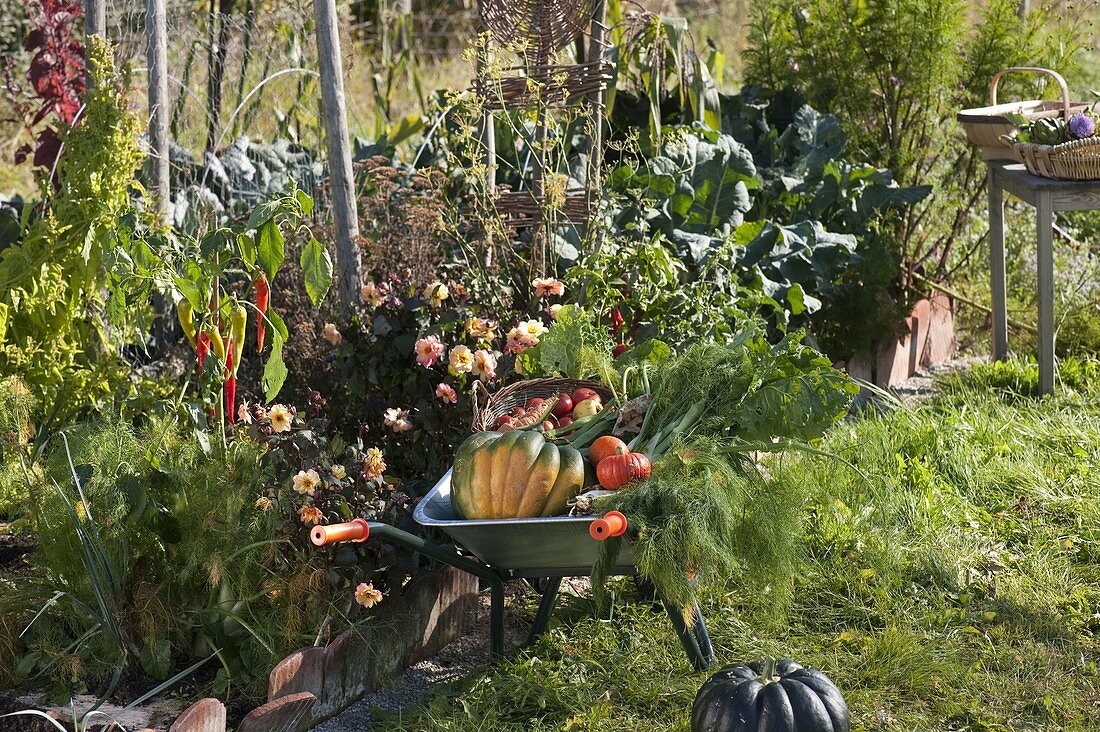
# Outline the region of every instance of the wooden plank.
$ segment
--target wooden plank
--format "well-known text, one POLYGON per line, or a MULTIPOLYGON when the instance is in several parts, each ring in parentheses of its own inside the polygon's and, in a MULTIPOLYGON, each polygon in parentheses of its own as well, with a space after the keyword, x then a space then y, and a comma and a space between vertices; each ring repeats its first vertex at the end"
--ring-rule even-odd
POLYGON ((323 699, 324 687, 324 667, 325 649, 318 647, 303 647, 293 652, 273 668, 269 675, 268 700, 273 701, 281 697, 300 692, 309 692, 319 699, 323 699))
POLYGON ((1039 194, 1037 224, 1037 270, 1039 305, 1038 333, 1039 351, 1038 357, 1040 393, 1049 393, 1053 391, 1055 374, 1054 348, 1055 344, 1053 255, 1053 227, 1052 194, 1048 191, 1044 191, 1039 194))
POLYGON ((317 0, 314 3, 324 122, 333 210, 336 251, 336 296, 341 307, 346 310, 361 300, 362 267, 359 249, 359 232, 350 141, 348 129, 340 47, 338 18, 335 0, 317 0))
POLYGON ((186 709, 169 728, 169 732, 226 732, 226 709, 223 703, 215 698, 205 698, 196 702, 186 709))
POLYGON ((237 732, 300 732, 309 728, 312 717, 312 711, 317 701, 315 696, 307 691, 275 699, 253 710, 242 720, 237 732))
POLYGON ((1052 211, 1087 210, 1100 209, 1100 181, 1075 181, 1046 178, 1029 174, 1023 164, 997 161, 989 161, 990 177, 997 176, 1003 189, 1032 205, 1037 207, 1039 191, 1049 191, 1052 195, 1052 211))
POLYGON ((147 0, 146 27, 147 34, 149 137, 150 152, 147 161, 151 194, 158 213, 163 223, 169 224, 171 205, 169 141, 168 143, 169 123, 167 40, 167 32, 165 0, 147 0))
POLYGON ((1004 204, 1002 191, 999 186, 1001 176, 1000 172, 991 167, 988 178, 989 237, 990 249, 989 257, 991 277, 992 311, 992 355, 995 360, 1002 360, 1007 354, 1007 317, 1004 227, 1004 204))

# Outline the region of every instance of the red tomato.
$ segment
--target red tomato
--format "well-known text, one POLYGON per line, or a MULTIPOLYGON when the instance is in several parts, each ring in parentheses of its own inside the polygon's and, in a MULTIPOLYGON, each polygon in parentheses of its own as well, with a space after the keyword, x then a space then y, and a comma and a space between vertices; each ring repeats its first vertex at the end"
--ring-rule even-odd
POLYGON ((544 420, 541 426, 543 432, 547 432, 555 429, 554 424, 549 420, 544 420))
POLYGON ((602 399, 598 393, 589 388, 578 388, 570 395, 574 406, 583 401, 590 399, 596 399, 602 406, 602 399))
POLYGON ((507 422, 512 421, 512 417, 509 415, 502 415, 496 419, 494 423, 494 427, 498 428, 507 422))
POLYGON ((559 419, 558 422, 559 427, 565 427, 573 423, 573 419, 569 416, 566 416, 559 419))
POLYGON ((505 416, 502 421, 498 421, 497 430, 501 432, 507 432, 515 429, 515 420, 509 416, 505 416))
POLYGON ((511 411, 510 416, 514 418, 518 418, 523 416, 526 414, 526 410, 521 407, 516 407, 511 411))
POLYGON ((524 408, 528 411, 536 411, 542 407, 546 400, 542 398, 534 398, 527 401, 524 408))
POLYGON ((558 396, 558 400, 552 412, 555 417, 562 418, 569 414, 573 408, 573 401, 570 394, 562 392, 558 396))

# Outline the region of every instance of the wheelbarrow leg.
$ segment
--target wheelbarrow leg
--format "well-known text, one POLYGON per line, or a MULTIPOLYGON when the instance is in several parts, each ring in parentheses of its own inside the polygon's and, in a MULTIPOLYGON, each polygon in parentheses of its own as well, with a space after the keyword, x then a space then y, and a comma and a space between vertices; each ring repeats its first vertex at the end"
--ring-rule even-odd
POLYGON ((697 605, 692 608, 692 627, 689 627, 680 608, 662 598, 662 603, 669 618, 670 622, 679 638, 687 656, 693 667, 698 671, 706 670, 713 662, 713 651, 704 621, 697 605))
POLYGON ((693 630, 701 655, 700 659, 704 666, 697 670, 702 670, 713 665, 715 659, 713 647, 709 634, 704 617, 697 603, 695 603, 693 609, 694 621, 693 630))
POLYGON ((560 576, 546 577, 547 585, 543 592, 536 616, 526 643, 530 644, 537 640, 545 631, 553 612, 560 587, 564 578, 560 576))
POLYGON ((494 661, 503 658, 504 654, 504 583, 500 578, 488 580, 490 588, 490 660, 494 661))

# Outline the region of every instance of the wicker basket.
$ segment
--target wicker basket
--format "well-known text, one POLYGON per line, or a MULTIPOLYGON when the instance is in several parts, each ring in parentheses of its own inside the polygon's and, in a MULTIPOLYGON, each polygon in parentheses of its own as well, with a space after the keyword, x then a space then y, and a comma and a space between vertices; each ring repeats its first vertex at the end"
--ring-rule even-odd
POLYGON ((579 388, 589 388, 597 392, 607 404, 613 397, 612 392, 599 382, 562 378, 546 378, 521 381, 506 386, 491 396, 480 381, 475 382, 473 393, 473 420, 472 427, 475 432, 491 430, 496 420, 500 417, 509 413, 517 407, 523 407, 530 399, 554 397, 563 392, 571 393, 579 388))
POLYGON ((1000 71, 994 76, 990 86, 990 106, 963 110, 957 113, 957 119, 962 125, 970 142, 980 147, 983 160, 1003 160, 1008 159, 1024 162, 1021 153, 1005 140, 1005 136, 1011 135, 1018 126, 1004 115, 1020 115, 1030 121, 1062 115, 1067 120, 1073 113, 1083 111, 1089 107, 1085 102, 1070 102, 1068 88, 1063 77, 1055 71, 1039 67, 1010 67, 1000 71), (997 104, 997 91, 1001 78, 1011 72, 1025 72, 1047 74, 1056 80, 1062 92, 1062 100, 1031 100, 997 104))
POLYGON ((1020 156, 1027 170, 1034 175, 1049 178, 1082 181, 1100 180, 1100 136, 1061 143, 1053 146, 1030 143, 1011 142, 1012 147, 1020 156))

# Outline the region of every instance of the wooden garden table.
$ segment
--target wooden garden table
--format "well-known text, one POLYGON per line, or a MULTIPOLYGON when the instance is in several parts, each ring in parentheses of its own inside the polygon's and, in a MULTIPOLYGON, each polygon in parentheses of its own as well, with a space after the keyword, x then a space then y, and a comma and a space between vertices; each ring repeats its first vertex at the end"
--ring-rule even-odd
POLYGON ((992 160, 988 162, 989 182, 989 221, 993 338, 993 358, 998 361, 1007 355, 1007 321, 1004 231, 1004 192, 1010 193, 1037 209, 1038 346, 1039 384, 1041 393, 1053 392, 1055 376, 1054 282, 1053 255, 1053 213, 1059 211, 1100 210, 1100 181, 1066 181, 1040 177, 1029 174, 1021 163, 992 160))

